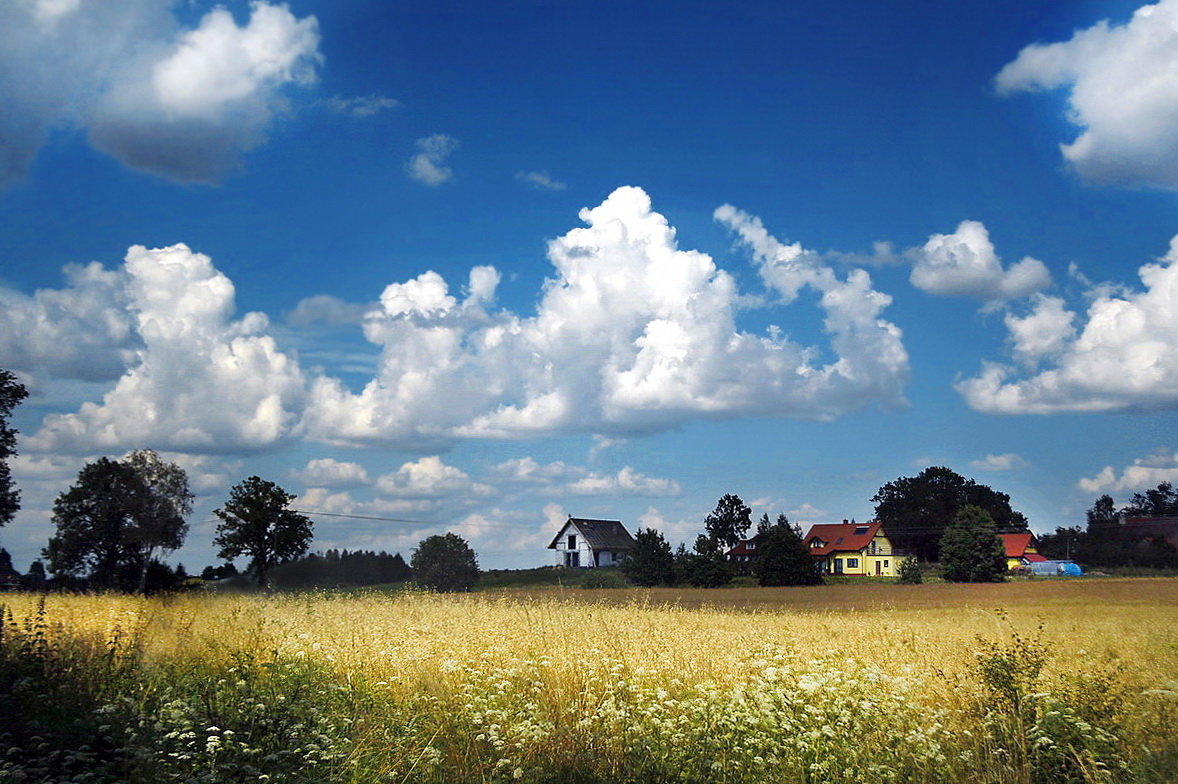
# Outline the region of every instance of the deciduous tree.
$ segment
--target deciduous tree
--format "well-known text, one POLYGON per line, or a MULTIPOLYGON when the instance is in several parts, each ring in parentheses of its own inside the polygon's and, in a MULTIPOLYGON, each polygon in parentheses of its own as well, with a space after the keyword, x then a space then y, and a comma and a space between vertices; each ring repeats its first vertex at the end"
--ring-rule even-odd
POLYGON ((463 538, 449 532, 444 535, 434 535, 422 540, 412 554, 410 564, 414 578, 417 582, 433 590, 444 592, 470 591, 478 581, 479 571, 476 554, 463 538))
POLYGON ((705 518, 704 525, 708 535, 725 550, 732 548, 745 536, 751 525, 751 511, 738 495, 726 494, 719 499, 713 512, 705 518))
POLYGON ((1023 515, 1011 508, 1009 496, 965 478, 946 467, 929 467, 914 477, 901 477, 884 485, 871 500, 875 503, 875 519, 882 523, 885 531, 896 547, 913 551, 924 560, 938 560, 938 544, 948 524, 961 509, 971 505, 979 507, 989 514, 996 526, 1002 529, 1025 529, 1027 520, 1023 515))
POLYGON ((54 504, 53 520, 56 530, 44 552, 52 572, 56 575, 74 578, 86 576, 95 587, 129 589, 134 585, 143 561, 143 535, 139 528, 149 505, 149 491, 133 467, 125 463, 103 457, 82 467, 74 484, 57 498, 54 504))
POLYGON ((219 548, 219 557, 228 561, 243 555, 250 558, 249 568, 263 589, 269 589, 268 574, 273 567, 298 557, 306 552, 312 536, 313 523, 308 517, 288 508, 296 496, 288 493, 276 484, 253 475, 233 487, 224 506, 213 512, 221 520, 213 543, 219 548))
POLYGON ((946 529, 940 542, 941 568, 944 579, 953 582, 995 582, 1004 580, 1007 572, 1004 546, 995 529, 994 521, 984 509, 970 505, 960 510, 946 529))
POLYGON ((138 528, 143 559, 138 586, 139 593, 147 590, 148 566, 158 553, 175 551, 183 545, 188 529, 185 519, 191 513, 194 496, 189 489, 187 474, 179 465, 164 460, 153 450, 134 450, 121 461, 133 468, 148 491, 138 528))
POLYGON ((27 391, 11 371, 0 369, 0 527, 11 521, 20 507, 20 492, 13 486, 9 464, 9 459, 16 456, 16 438, 18 431, 10 426, 9 420, 14 408, 27 397, 27 391))
POLYGON ((701 534, 697 537, 693 552, 687 555, 686 565, 687 569, 687 581, 696 587, 713 588, 726 585, 732 580, 733 572, 721 544, 710 536, 701 534))

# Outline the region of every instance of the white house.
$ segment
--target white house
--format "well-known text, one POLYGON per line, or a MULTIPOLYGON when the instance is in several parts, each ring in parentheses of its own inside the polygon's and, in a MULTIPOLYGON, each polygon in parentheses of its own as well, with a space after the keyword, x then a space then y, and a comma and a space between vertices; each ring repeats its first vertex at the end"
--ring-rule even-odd
POLYGON ((634 544, 633 538, 620 521, 574 518, 570 517, 547 547, 556 551, 556 564, 560 566, 589 568, 616 565, 634 544))

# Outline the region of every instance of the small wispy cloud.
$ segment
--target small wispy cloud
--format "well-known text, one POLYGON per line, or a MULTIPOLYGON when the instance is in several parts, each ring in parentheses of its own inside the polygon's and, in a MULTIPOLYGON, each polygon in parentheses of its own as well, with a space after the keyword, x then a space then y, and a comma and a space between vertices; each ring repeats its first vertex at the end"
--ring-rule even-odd
POLYGON ((983 459, 971 461, 970 466, 976 470, 989 471, 1010 471, 1029 467, 1030 463, 1016 453, 1005 453, 1000 455, 988 454, 983 459))
POLYGON ((562 191, 568 188, 566 184, 554 179, 545 171, 518 171, 515 176, 517 180, 531 186, 534 190, 555 191, 562 191))
POLYGON ((365 118, 373 116, 387 110, 391 110, 401 106, 401 102, 395 99, 376 94, 348 97, 334 96, 323 101, 324 105, 332 112, 356 118, 365 118))
POLYGON ((446 164, 447 159, 459 146, 458 140, 443 134, 434 134, 415 141, 419 152, 411 158, 407 166, 408 175, 415 180, 434 188, 452 178, 453 172, 446 164))

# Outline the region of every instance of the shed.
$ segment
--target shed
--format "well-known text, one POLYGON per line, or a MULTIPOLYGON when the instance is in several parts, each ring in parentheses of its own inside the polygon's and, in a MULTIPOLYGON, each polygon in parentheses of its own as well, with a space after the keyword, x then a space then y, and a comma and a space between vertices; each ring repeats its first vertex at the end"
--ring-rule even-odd
POLYGON ((633 548, 634 540, 621 521, 570 517, 546 548, 555 551, 557 566, 590 568, 616 565, 633 548))

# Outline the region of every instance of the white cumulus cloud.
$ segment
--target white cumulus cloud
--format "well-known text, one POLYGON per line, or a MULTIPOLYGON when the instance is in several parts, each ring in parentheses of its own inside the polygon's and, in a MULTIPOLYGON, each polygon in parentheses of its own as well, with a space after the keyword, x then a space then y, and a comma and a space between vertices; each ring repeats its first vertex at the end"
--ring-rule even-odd
POLYGON ((386 474, 377 479, 376 487, 384 495, 402 498, 432 498, 473 495, 484 496, 493 494, 494 490, 488 485, 474 482, 468 474, 453 466, 445 464, 438 456, 426 456, 418 460, 405 463, 397 471, 386 474))
POLYGON ((53 126, 77 127, 88 131, 91 144, 134 168, 184 182, 215 182, 238 163, 242 153, 261 143, 276 114, 286 111, 286 87, 310 85, 320 62, 318 25, 315 17, 296 18, 286 6, 253 1, 247 22, 239 24, 227 9, 218 7, 207 13, 195 28, 182 29, 167 0, 127 0, 118 3, 45 0, 0 4, 0 120, 0 186, 22 177, 53 126))
POLYGON ((1178 451, 1162 449, 1147 457, 1135 459, 1132 465, 1127 466, 1122 469, 1119 476, 1113 466, 1105 466, 1095 477, 1079 479, 1078 486, 1088 493, 1107 493, 1139 491, 1156 486, 1163 482, 1178 483, 1178 451))
POLYGON ((332 458, 311 459, 303 469, 291 472, 292 477, 309 487, 332 488, 352 487, 370 484, 369 475, 364 467, 357 463, 344 461, 338 461, 332 458))
POLYGON ((677 496, 682 492, 678 481, 668 479, 649 477, 636 471, 629 466, 625 466, 615 474, 590 473, 584 477, 569 484, 564 491, 572 495, 603 495, 652 497, 677 496))
MULTIPOLYGON (((799 345, 773 330, 763 336, 737 330, 735 320, 741 298, 733 278, 704 253, 678 249, 675 232, 641 189, 624 186, 595 208, 580 211, 586 227, 574 229, 548 244, 554 270, 532 317, 491 308, 500 275, 490 266, 472 269, 465 298, 457 298, 441 276, 432 272, 388 286, 364 323, 365 336, 382 349, 379 373, 357 394, 330 377, 317 380, 304 421, 307 434, 336 444, 391 443, 432 450, 464 437, 523 438, 575 431, 624 437, 666 429, 693 419, 768 416, 828 419, 872 403, 902 404, 909 363, 898 327, 880 317, 891 298, 872 289, 868 274, 855 269, 843 280, 826 267, 813 272, 834 359, 816 362, 821 349, 799 345)), ((735 210, 725 213, 734 228, 746 231, 756 220, 735 210)), ((758 257, 764 275, 775 280, 776 264, 758 257)))
POLYGON ((1071 315, 1049 300, 1041 300, 1035 312, 1047 327, 1043 340, 1026 335, 1024 320, 1011 320, 1015 350, 1038 357, 1050 348, 1051 362, 1044 362, 1044 369, 1021 378, 1014 367, 987 361, 978 376, 964 379, 955 386, 973 409, 999 414, 1157 410, 1178 407, 1178 237, 1173 238, 1168 254, 1155 263, 1143 265, 1138 272, 1144 288, 1135 292, 1107 286, 1095 287, 1082 327, 1073 335, 1070 331, 1071 315))
POLYGON ((134 328, 142 347, 136 351, 135 360, 100 403, 85 402, 76 413, 47 415, 40 430, 24 442, 30 450, 76 453, 146 447, 178 451, 215 452, 247 451, 267 448, 289 435, 302 405, 305 381, 296 363, 278 349, 273 338, 265 334, 268 323, 265 316, 255 312, 234 320, 234 285, 214 267, 210 259, 180 244, 153 250, 134 245, 125 256, 124 285, 134 328))
POLYGON ((915 259, 909 280, 914 286, 930 293, 941 295, 969 296, 986 301, 999 301, 1023 297, 1051 284, 1051 276, 1045 264, 1028 256, 1004 270, 985 226, 977 221, 966 220, 960 223, 953 234, 933 234, 924 246, 911 254, 915 259))
POLYGON ((1126 24, 1111 24, 1107 19, 1077 32, 1066 42, 1027 45, 995 78, 1000 93, 1068 88, 1068 119, 1081 130, 1073 141, 1061 145, 1062 154, 1084 178, 1097 182, 1178 188, 1178 54, 1178 0, 1162 0, 1156 4, 1141 6, 1126 24))

